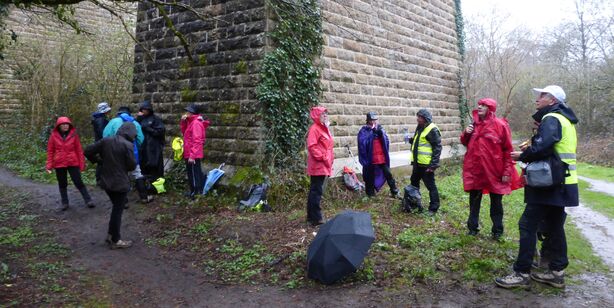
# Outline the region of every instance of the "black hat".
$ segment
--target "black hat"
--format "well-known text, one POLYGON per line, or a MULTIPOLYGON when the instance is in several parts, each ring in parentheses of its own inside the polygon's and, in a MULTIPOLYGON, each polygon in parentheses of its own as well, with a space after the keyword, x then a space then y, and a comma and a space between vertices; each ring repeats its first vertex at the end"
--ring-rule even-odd
POLYGON ((199 112, 199 108, 196 104, 192 103, 185 108, 183 109, 193 114, 198 114, 199 112))
POLYGON ((432 116, 430 112, 426 109, 421 109, 417 112, 417 116, 419 116, 425 119, 427 123, 428 122, 432 122, 432 116))
POLYGON ((119 107, 117 114, 120 115, 118 114, 124 113, 131 114, 131 110, 130 107, 125 106, 120 106, 122 107, 119 107))
POLYGON ((368 112, 366 115, 366 120, 369 121, 374 120, 378 120, 378 118, 377 113, 373 112, 368 112))
POLYGON ((147 100, 146 100, 142 102, 139 107, 139 111, 146 110, 150 110, 148 111, 153 112, 153 108, 151 102, 147 100))

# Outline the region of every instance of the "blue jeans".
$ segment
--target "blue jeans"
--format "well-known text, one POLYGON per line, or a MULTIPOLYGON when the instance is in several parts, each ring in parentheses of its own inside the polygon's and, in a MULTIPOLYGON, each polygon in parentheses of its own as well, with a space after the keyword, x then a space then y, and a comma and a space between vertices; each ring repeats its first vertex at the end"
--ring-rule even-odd
POLYGON ((548 240, 550 259, 549 270, 559 271, 564 269, 568 266, 567 247, 564 226, 566 215, 563 207, 539 204, 527 204, 523 213, 519 221, 519 228, 520 236, 518 256, 513 267, 515 272, 529 273, 531 269, 536 248, 537 234, 538 227, 542 221, 549 232, 548 240))

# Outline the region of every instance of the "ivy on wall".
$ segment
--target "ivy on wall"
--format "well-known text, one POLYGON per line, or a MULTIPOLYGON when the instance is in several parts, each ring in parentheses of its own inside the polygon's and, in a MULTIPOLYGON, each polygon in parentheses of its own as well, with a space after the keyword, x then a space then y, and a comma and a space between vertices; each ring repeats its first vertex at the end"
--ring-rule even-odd
MULTIPOLYGON (((457 37, 457 44, 461 60, 461 67, 464 62, 465 58, 465 41, 464 22, 461 9, 461 0, 455 0, 455 21, 457 37)), ((469 112, 469 108, 467 104, 467 100, 464 94, 464 81, 462 77, 462 70, 459 70, 458 75, 459 85, 459 89, 458 106, 460 114, 461 126, 464 127, 468 124, 467 121, 470 121, 469 112)))
POLYGON ((310 123, 309 114, 309 109, 313 106, 318 104, 321 92, 320 81, 320 69, 313 63, 321 54, 323 45, 321 15, 317 0, 298 0, 294 1, 274 0, 267 0, 266 3, 271 12, 276 23, 269 35, 273 42, 274 49, 265 55, 260 72, 260 82, 256 89, 258 101, 262 104, 261 115, 266 132, 265 137, 265 152, 271 162, 278 166, 288 166, 287 161, 293 161, 303 148, 306 131, 310 123))

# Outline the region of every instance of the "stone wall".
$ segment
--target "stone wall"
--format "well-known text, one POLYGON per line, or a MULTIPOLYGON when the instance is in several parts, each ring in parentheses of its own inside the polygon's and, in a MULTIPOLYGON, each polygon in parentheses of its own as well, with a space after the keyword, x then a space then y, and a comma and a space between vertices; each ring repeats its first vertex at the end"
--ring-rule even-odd
MULTIPOLYGON (((403 129, 413 132, 416 123, 415 114, 421 108, 429 108, 442 132, 444 145, 449 145, 457 138, 460 129, 457 105, 460 58, 457 48, 454 0, 415 1, 397 0, 384 1, 366 0, 321 0, 325 44, 322 60, 322 83, 324 90, 322 104, 329 109, 333 123, 332 130, 336 137, 336 157, 346 156, 343 146, 349 144, 355 147, 355 137, 368 111, 379 112, 382 123, 391 137, 391 151, 407 150, 408 146, 403 144, 403 129)), ((191 102, 204 104, 204 112, 213 122, 207 133, 205 155, 212 163, 224 162, 235 165, 262 164, 263 131, 257 115, 259 107, 254 91, 258 81, 259 64, 270 46, 266 39, 266 31, 273 25, 267 18, 265 0, 200 0, 191 2, 192 6, 208 17, 204 22, 189 12, 181 12, 169 7, 168 11, 178 30, 186 35, 186 39, 194 45, 194 59, 190 62, 179 42, 166 27, 163 19, 156 8, 140 6, 138 15, 137 36, 146 48, 151 49, 151 57, 140 47, 136 47, 134 90, 134 102, 149 98, 168 124, 176 124, 185 106, 191 102)))
POLYGON ((156 111, 166 122, 171 135, 179 135, 178 123, 184 107, 193 102, 203 106, 203 113, 213 122, 207 131, 207 141, 205 147, 205 157, 211 162, 225 162, 232 165, 260 164, 262 147, 261 141, 262 131, 257 114, 259 104, 256 99, 255 89, 258 80, 259 64, 264 56, 266 43, 265 35, 267 23, 264 0, 236 0, 230 1, 208 0, 204 1, 192 1, 190 5, 209 18, 202 20, 191 12, 179 11, 172 7, 165 8, 179 31, 183 33, 192 46, 193 60, 189 59, 179 41, 167 27, 163 17, 157 8, 140 4, 138 10, 137 37, 145 49, 137 45, 135 54, 134 101, 151 100, 156 111))
MULTIPOLYGON (((7 29, 13 30, 18 36, 18 41, 5 50, 6 57, 4 61, 0 61, 0 126, 11 125, 22 107, 18 97, 23 88, 23 82, 19 80, 18 72, 16 72, 16 61, 30 54, 34 54, 34 49, 43 48, 48 49, 55 48, 60 44, 65 43, 66 39, 72 36, 76 31, 55 21, 44 13, 35 13, 18 9, 12 9, 6 21, 7 29)), ((99 44, 104 41, 105 36, 117 32, 123 28, 116 17, 88 2, 84 2, 76 6, 76 18, 85 32, 89 33, 93 44, 99 44)), ((134 24, 135 15, 127 12, 123 16, 128 24, 134 24)), ((135 7, 130 8, 134 11, 135 7)))
POLYGON ((458 105, 458 74, 460 63, 454 17, 455 9, 453 1, 435 0, 418 1, 396 0, 385 1, 363 0, 322 0, 325 39, 322 81, 324 89, 323 104, 329 109, 336 141, 336 157, 346 156, 345 144, 356 145, 356 133, 365 122, 365 113, 375 110, 380 116, 380 122, 389 134, 392 152, 410 149, 403 141, 403 129, 414 131, 416 124, 416 112, 423 107, 429 109, 442 133, 442 144, 448 145, 457 140, 460 128, 458 105))

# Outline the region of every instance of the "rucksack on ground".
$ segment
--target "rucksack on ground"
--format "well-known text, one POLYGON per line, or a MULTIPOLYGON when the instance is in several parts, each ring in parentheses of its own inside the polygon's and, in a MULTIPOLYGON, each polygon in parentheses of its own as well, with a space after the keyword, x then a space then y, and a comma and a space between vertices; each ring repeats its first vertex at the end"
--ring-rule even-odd
POLYGON ((412 209, 422 208, 421 201, 421 194, 419 190, 420 189, 416 187, 411 185, 407 185, 404 189, 403 206, 403 210, 407 212, 411 212, 412 209))
POLYGON ((239 201, 238 211, 245 211, 250 210, 260 212, 269 212, 272 210, 267 201, 267 193, 269 186, 265 183, 259 184, 251 185, 247 198, 247 199, 239 201))
POLYGON ((365 186, 364 185, 358 178, 354 171, 354 170, 347 166, 344 166, 342 176, 342 180, 345 186, 348 190, 355 191, 359 191, 364 190, 365 186))

